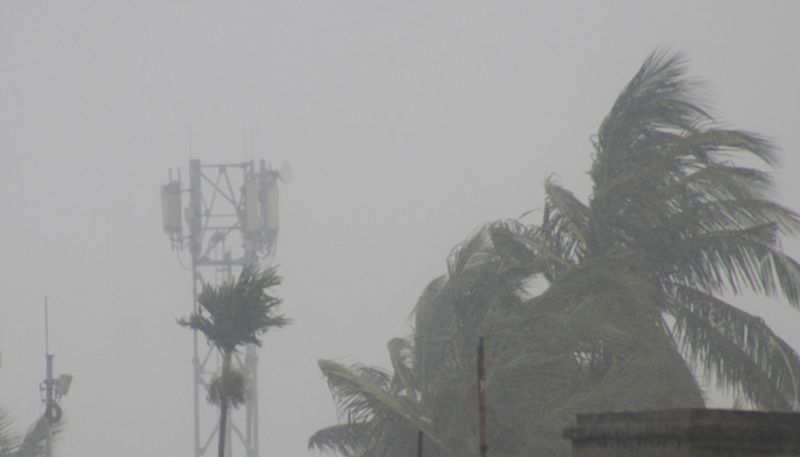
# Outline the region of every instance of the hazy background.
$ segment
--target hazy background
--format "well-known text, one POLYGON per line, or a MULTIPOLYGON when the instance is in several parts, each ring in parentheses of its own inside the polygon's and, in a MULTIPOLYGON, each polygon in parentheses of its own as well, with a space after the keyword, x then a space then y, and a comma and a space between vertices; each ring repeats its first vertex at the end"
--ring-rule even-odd
MULTIPOLYGON (((190 334, 174 321, 190 311, 191 278, 178 262, 160 228, 159 185, 166 183, 167 167, 188 167, 190 136, 194 157, 219 163, 249 159, 243 132, 253 126, 256 158, 292 163, 294 180, 282 188, 282 222, 277 260, 286 283, 280 290, 295 325, 268 336, 261 357, 261 455, 303 456, 308 435, 335 420, 335 412, 315 360, 321 357, 386 365, 385 341, 408 333, 408 317, 417 296, 429 280, 444 271, 447 252, 486 220, 519 215, 542 204, 542 183, 551 172, 583 198, 589 193, 590 138, 620 90, 656 45, 687 51, 693 73, 708 81, 721 121, 770 136, 786 151, 778 177, 783 200, 799 210, 800 138, 800 1, 617 2, 353 1, 17 1, 0 1, 0 240, 0 351, 0 404, 18 418, 21 430, 42 411, 37 385, 44 376, 43 296, 50 296, 52 349, 57 371, 75 375, 72 390, 62 403, 69 423, 57 454, 67 457, 90 456, 192 455, 190 334)), ((749 304, 796 347, 800 347, 800 314, 786 306, 760 301, 749 304)), ((800 243, 790 240, 785 248, 800 257, 800 243)))

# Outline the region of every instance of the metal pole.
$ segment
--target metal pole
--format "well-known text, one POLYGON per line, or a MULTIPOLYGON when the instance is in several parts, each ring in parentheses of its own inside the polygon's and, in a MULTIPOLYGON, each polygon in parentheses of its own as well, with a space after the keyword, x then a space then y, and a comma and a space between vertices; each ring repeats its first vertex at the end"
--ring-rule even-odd
POLYGON ((246 371, 249 375, 248 386, 248 395, 246 407, 246 434, 247 448, 246 453, 247 457, 258 457, 259 443, 258 428, 258 375, 257 371, 258 361, 258 357, 255 345, 247 345, 245 360, 245 367, 246 371))
POLYGON ((486 410, 486 386, 485 379, 484 356, 484 338, 480 337, 477 352, 478 395, 479 409, 479 429, 480 451, 480 457, 487 457, 488 452, 487 435, 486 410))
POLYGON ((49 297, 45 296, 44 304, 45 312, 45 349, 46 355, 49 354, 49 333, 48 310, 48 298, 49 297))
MULTIPOLYGON (((247 387, 248 391, 246 403, 246 457, 259 457, 258 420, 258 357, 255 345, 249 344, 246 349, 245 364, 244 370, 249 376, 247 387)), ((246 239, 244 245, 244 258, 246 267, 258 267, 258 253, 257 248, 258 244, 255 239, 246 239)), ((255 178, 256 174, 255 163, 251 161, 244 174, 246 182, 248 176, 255 178)), ((265 172, 265 164, 263 158, 260 162, 260 169, 257 176, 263 176, 265 172)))
MULTIPOLYGON (((47 354, 46 359, 46 369, 47 373, 46 378, 46 389, 47 393, 46 408, 46 414, 50 415, 50 410, 51 406, 54 402, 53 397, 53 380, 52 376, 53 366, 53 354, 47 354)), ((52 457, 52 425, 48 416, 47 419, 48 423, 47 428, 47 434, 46 445, 47 457, 52 457)))
MULTIPOLYGON (((45 414, 48 415, 53 401, 53 357, 49 352, 49 332, 48 309, 48 301, 46 295, 45 300, 45 326, 46 372, 45 389, 46 387, 46 403, 45 414)), ((49 417, 46 418, 48 422, 47 428, 46 447, 46 453, 47 457, 52 457, 52 428, 49 417)))
MULTIPOLYGON (((259 457, 258 422, 258 357, 255 345, 249 344, 246 348, 246 355, 244 361, 244 371, 249 375, 247 386, 248 392, 245 411, 246 417, 246 457, 259 457)), ((257 246, 256 242, 252 240, 245 241, 245 251, 244 255, 246 267, 254 267, 258 266, 258 259, 257 246)))
MULTIPOLYGON (((193 412, 194 434, 194 453, 195 457, 201 457, 200 440, 199 395, 200 378, 201 376, 200 369, 200 362, 198 354, 198 339, 197 330, 193 330, 193 356, 192 360, 193 372, 193 412)), ((198 280, 196 260, 196 253, 194 249, 192 251, 192 272, 193 294, 193 314, 197 309, 197 280, 198 280)))
POLYGON ((417 445, 417 452, 416 457, 423 457, 423 434, 422 430, 418 430, 417 445))
MULTIPOLYGON (((200 232, 202 225, 202 218, 201 204, 202 206, 200 160, 195 159, 190 161, 190 197, 189 210, 190 248, 192 267, 192 293, 193 297, 192 314, 197 313, 198 308, 197 296, 198 270, 197 262, 201 247, 200 232)), ((193 330, 193 356, 192 360, 193 370, 193 411, 194 433, 194 457, 201 457, 200 439, 199 396, 200 398, 201 369, 198 351, 198 339, 197 330, 193 330)))

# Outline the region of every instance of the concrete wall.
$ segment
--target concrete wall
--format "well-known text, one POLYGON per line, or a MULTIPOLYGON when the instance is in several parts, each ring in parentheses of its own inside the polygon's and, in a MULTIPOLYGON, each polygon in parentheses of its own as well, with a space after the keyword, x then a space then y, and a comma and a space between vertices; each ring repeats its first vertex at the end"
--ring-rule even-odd
POLYGON ((800 414, 745 411, 698 409, 609 413, 578 415, 576 426, 564 431, 564 436, 572 441, 573 457, 709 457, 732 456, 738 457, 755 456, 763 457, 774 456, 800 456, 800 414))

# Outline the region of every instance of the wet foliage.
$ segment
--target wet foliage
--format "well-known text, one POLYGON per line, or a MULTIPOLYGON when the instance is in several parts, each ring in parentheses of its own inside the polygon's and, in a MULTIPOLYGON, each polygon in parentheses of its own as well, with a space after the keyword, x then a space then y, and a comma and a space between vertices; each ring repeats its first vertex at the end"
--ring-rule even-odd
POLYGON ((536 225, 514 220, 491 222, 454 249, 447 261, 447 272, 426 287, 414 309, 413 337, 388 342, 392 370, 319 361, 338 408, 342 423, 317 432, 309 439, 309 447, 355 457, 415 456, 418 432, 422 431, 426 456, 458 456, 478 454, 475 349, 480 335, 486 338, 490 454, 497 457, 566 455, 569 449, 560 432, 580 412, 703 406, 705 399, 692 370, 698 367, 753 409, 789 410, 798 409, 800 372, 799 356, 760 319, 729 304, 724 297, 746 290, 784 300, 796 308, 800 302, 800 265, 780 249, 780 236, 794 234, 800 227, 799 215, 775 201, 769 168, 777 163, 777 150, 758 134, 724 128, 714 121, 694 81, 687 77, 684 56, 662 50, 654 52, 622 91, 595 136, 590 174, 594 190, 585 203, 555 180, 546 182, 543 217, 536 225), (544 278, 548 288, 531 298, 525 287, 533 277, 544 278))

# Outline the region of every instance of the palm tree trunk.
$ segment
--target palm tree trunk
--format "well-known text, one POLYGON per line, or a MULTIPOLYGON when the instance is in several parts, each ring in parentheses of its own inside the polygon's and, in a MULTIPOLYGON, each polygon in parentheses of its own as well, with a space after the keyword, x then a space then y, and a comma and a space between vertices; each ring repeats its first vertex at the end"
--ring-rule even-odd
MULTIPOLYGON (((222 391, 220 397, 220 413, 218 433, 218 457, 225 457, 225 450, 227 426, 229 400, 226 392, 222 391)), ((231 352, 225 352, 223 358, 223 366, 221 375, 222 379, 226 379, 230 371, 231 357, 231 352)))

